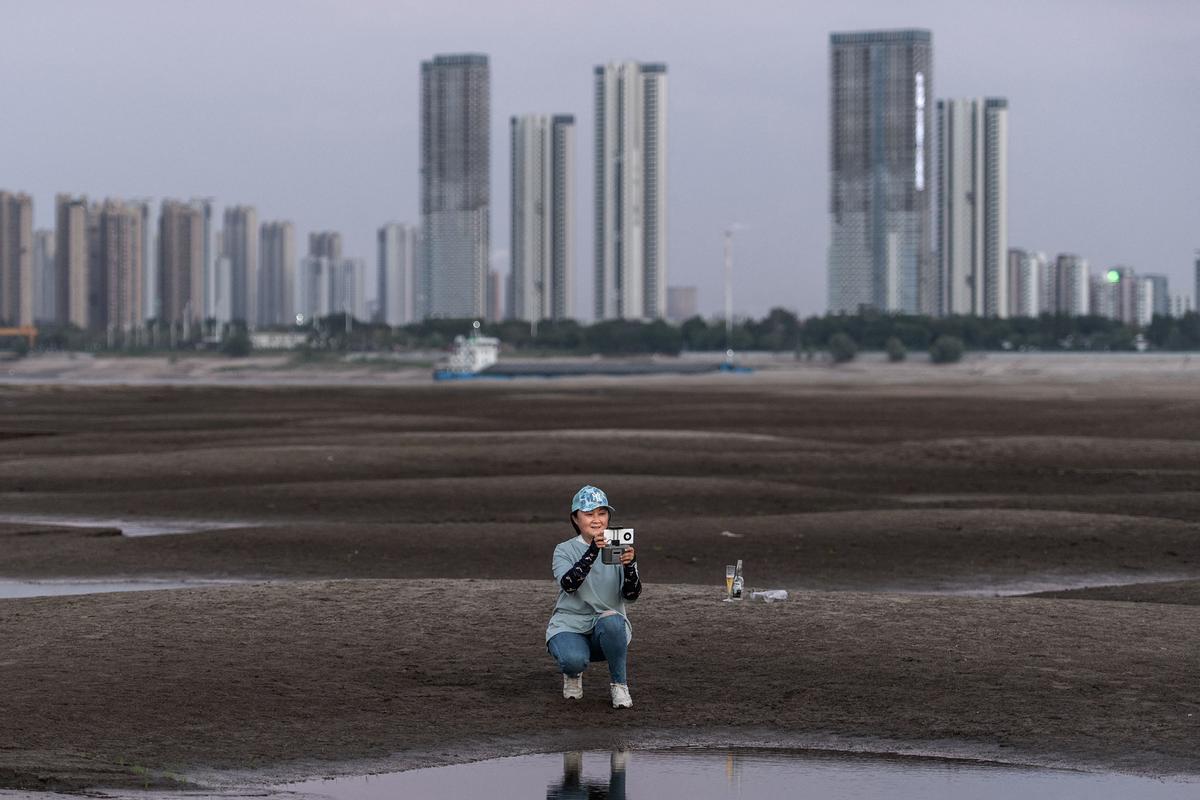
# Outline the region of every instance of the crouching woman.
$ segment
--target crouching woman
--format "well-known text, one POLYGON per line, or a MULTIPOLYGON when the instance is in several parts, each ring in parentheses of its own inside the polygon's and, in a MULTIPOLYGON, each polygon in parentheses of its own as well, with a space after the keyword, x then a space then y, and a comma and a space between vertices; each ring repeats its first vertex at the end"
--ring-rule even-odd
POLYGON ((604 564, 599 557, 612 509, 604 492, 588 484, 573 497, 570 518, 578 536, 556 545, 553 557, 553 572, 559 588, 558 598, 546 631, 547 647, 563 675, 563 697, 569 699, 581 699, 583 694, 582 673, 590 662, 606 661, 609 671, 611 700, 614 708, 632 707, 626 669, 627 650, 632 636, 625 605, 637 600, 642 591, 635 550, 630 546, 621 558, 621 564, 604 564))

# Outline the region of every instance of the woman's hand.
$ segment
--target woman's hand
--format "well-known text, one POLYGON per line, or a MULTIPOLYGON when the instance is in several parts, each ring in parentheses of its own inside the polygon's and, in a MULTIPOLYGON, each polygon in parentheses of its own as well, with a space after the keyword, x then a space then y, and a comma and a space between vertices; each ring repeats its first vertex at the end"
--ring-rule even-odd
POLYGON ((631 546, 627 546, 620 558, 621 564, 626 566, 633 562, 636 554, 635 549, 631 546))

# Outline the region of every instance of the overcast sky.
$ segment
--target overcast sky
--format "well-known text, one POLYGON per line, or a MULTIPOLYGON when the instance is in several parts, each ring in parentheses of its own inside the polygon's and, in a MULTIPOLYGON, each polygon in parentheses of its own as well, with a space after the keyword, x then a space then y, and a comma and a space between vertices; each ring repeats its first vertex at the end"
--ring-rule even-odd
POLYGON ((385 221, 418 221, 418 89, 420 61, 438 53, 481 52, 490 55, 492 90, 492 250, 506 270, 509 244, 509 116, 525 112, 568 112, 577 115, 576 315, 587 320, 591 310, 592 67, 618 58, 666 62, 669 70, 669 283, 699 286, 702 312, 722 309, 722 231, 737 220, 735 311, 758 316, 777 304, 808 314, 825 310, 828 172, 828 35, 832 31, 919 26, 933 31, 934 97, 1003 96, 1010 100, 1010 246, 1082 254, 1098 269, 1118 263, 1170 276, 1173 291, 1192 291, 1191 264, 1200 239, 1200 8, 1195 0, 1050 0, 1006 2, 955 0, 874 0, 870 2, 574 0, 390 0, 0 0, 0 188, 32 193, 37 227, 52 227, 54 193, 185 198, 211 195, 222 205, 255 204, 262 219, 294 220, 302 252, 310 229, 343 231, 347 254, 375 261, 374 231, 385 221))

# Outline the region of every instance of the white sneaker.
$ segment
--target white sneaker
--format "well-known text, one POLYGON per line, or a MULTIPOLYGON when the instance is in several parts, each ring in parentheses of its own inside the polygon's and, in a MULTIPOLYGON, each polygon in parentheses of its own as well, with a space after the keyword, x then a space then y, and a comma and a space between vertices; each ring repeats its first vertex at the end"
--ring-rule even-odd
POLYGON ((566 699, 581 699, 583 695, 583 689, 582 674, 575 676, 563 675, 563 697, 566 699))
POLYGON ((614 683, 610 685, 613 708, 629 708, 633 705, 627 684, 618 684, 614 683))

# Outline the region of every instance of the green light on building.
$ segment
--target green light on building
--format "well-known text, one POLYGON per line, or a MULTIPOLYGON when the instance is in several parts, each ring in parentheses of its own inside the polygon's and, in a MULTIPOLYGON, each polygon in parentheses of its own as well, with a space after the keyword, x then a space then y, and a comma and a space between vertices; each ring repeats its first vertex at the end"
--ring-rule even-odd
POLYGON ((1118 270, 1112 269, 1107 272, 1106 277, 1108 282, 1112 283, 1116 283, 1120 282, 1120 274, 1118 270))

